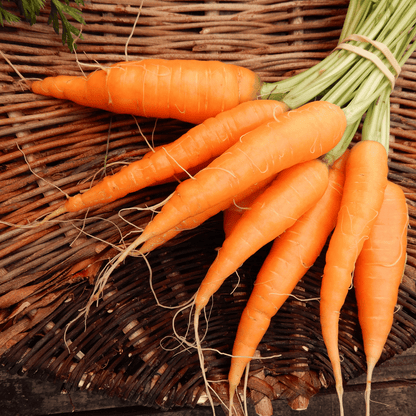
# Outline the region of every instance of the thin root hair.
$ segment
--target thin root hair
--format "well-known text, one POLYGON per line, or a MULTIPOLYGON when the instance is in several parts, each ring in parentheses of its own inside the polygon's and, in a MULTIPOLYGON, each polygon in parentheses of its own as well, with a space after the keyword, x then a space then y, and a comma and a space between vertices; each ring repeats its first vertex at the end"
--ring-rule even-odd
POLYGON ((16 142, 17 149, 21 152, 25 162, 27 164, 28 168, 32 174, 49 185, 53 187, 66 196, 66 198, 69 198, 69 195, 59 187, 54 184, 46 179, 42 177, 35 172, 33 170, 31 167, 29 162, 24 152, 16 142))
POLYGON ((188 175, 190 179, 195 179, 195 177, 188 172, 181 164, 178 163, 176 159, 172 157, 164 146, 162 146, 162 148, 170 159, 172 159, 175 164, 184 172, 188 175))
POLYGON ((128 55, 127 48, 128 50, 128 45, 130 41, 133 36, 138 20, 140 16, 144 0, 142 0, 140 4, 138 13, 135 20, 131 31, 126 42, 125 47, 125 60, 127 63, 128 59, 128 55))
POLYGON ((156 128, 157 120, 156 120, 154 128, 152 132, 152 144, 150 144, 147 138, 142 131, 142 130, 139 123, 138 123, 137 119, 133 114, 132 116, 135 121, 135 122, 140 134, 149 148, 154 154, 155 152, 153 140, 154 136, 154 132, 156 128))

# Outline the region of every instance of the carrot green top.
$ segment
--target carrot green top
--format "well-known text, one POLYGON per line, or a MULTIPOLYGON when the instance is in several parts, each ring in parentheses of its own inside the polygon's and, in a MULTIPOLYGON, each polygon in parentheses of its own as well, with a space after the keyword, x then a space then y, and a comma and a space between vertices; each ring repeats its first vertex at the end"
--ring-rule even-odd
POLYGON ((340 106, 346 115, 348 125, 343 138, 337 147, 327 157, 328 161, 336 160, 348 146, 355 133, 363 116, 367 111, 367 127, 363 133, 363 139, 380 140, 388 152, 388 143, 385 132, 388 114, 386 114, 385 106, 377 104, 378 100, 386 103, 400 69, 415 50, 416 20, 416 3, 412 0, 351 0, 348 9, 338 47, 319 63, 306 71, 288 79, 275 83, 268 83, 263 85, 261 92, 262 98, 273 98, 283 101, 291 108, 296 108, 313 99, 321 99, 340 106), (375 135, 377 123, 383 119, 383 130, 375 135), (365 51, 362 57, 360 51, 365 51))

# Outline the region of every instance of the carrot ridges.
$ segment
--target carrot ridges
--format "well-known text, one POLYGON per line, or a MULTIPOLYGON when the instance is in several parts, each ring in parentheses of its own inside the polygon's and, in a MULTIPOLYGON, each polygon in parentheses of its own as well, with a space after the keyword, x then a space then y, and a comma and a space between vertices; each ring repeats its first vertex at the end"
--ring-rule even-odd
POLYGON ((188 217, 198 214, 234 195, 239 194, 249 187, 294 165, 318 158, 334 147, 340 140, 344 132, 346 125, 345 115, 339 107, 326 102, 316 101, 297 109, 278 115, 275 120, 262 125, 243 136, 240 140, 212 162, 207 167, 196 174, 193 180, 186 180, 180 184, 169 202, 146 228, 140 238, 142 242, 154 236, 165 232, 171 229, 188 217), (328 126, 328 118, 333 120, 328 126))
POLYGON ((348 155, 348 150, 329 170, 329 184, 322 198, 309 210, 297 220, 295 224, 274 240, 272 247, 257 276, 254 287, 240 320, 233 349, 231 365, 229 375, 230 393, 235 389, 239 382, 246 366, 264 335, 272 318, 290 295, 296 285, 319 255, 330 233, 335 226, 343 190, 345 165, 348 155))
POLYGON ((94 72, 87 77, 81 76, 65 76, 49 77, 41 81, 34 81, 31 86, 34 93, 73 101, 81 105, 97 108, 117 113, 159 118, 172 118, 196 124, 247 101, 256 99, 261 85, 261 80, 253 71, 231 64, 215 61, 146 59, 141 61, 120 62, 94 72), (210 80, 197 75, 210 71, 210 80))
POLYGON ((381 355, 391 329, 398 295, 399 286, 403 275, 406 262, 407 229, 408 225, 408 210, 405 195, 398 185, 388 182, 384 195, 383 203, 368 240, 364 243, 363 248, 357 260, 354 275, 354 285, 358 309, 358 315, 363 337, 364 350, 366 355, 367 365, 367 386, 365 395, 366 403, 366 415, 370 416, 370 402, 371 382, 373 370, 381 355))
POLYGON ((191 171, 195 168, 205 167, 213 158, 217 157, 238 141, 241 136, 263 124, 273 120, 275 116, 287 110, 286 104, 274 101, 263 100, 245 102, 232 109, 219 114, 190 129, 187 133, 170 143, 159 147, 145 155, 142 159, 131 163, 113 175, 109 176, 84 193, 69 198, 64 205, 67 212, 74 212, 103 203, 108 203, 149 186, 155 185, 174 178, 186 171, 191 171))
POLYGON ((328 186, 328 168, 322 161, 316 159, 296 165, 281 172, 263 193, 257 197, 250 207, 242 216, 236 224, 230 234, 225 240, 217 256, 200 286, 195 301, 195 313, 198 314, 201 309, 206 306, 210 298, 228 276, 235 272, 240 265, 263 246, 273 240, 294 224, 298 218, 315 205, 325 192, 328 186))
POLYGON ((387 183, 388 166, 387 161, 387 153, 383 145, 375 141, 366 140, 358 143, 352 149, 346 167, 346 177, 343 194, 336 227, 329 243, 321 288, 320 315, 322 333, 329 357, 333 368, 337 391, 340 401, 340 412, 343 416, 342 398, 343 392, 341 367, 338 346, 338 323, 341 309, 352 282, 352 275, 356 261, 365 241, 368 237, 382 205, 384 193, 387 183))

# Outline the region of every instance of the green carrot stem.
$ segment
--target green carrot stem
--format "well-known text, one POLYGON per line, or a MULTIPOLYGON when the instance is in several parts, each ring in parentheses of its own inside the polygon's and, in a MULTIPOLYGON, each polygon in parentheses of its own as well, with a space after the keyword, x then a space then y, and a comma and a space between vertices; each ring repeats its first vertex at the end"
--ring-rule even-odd
MULTIPOLYGON (((336 53, 332 53, 322 61, 309 69, 286 80, 275 83, 265 83, 262 88, 261 95, 263 99, 282 99, 284 95, 296 87, 300 89, 309 84, 314 79, 318 78, 322 72, 325 72, 327 68, 335 67, 339 57, 336 55, 344 52, 338 51, 336 53)), ((356 32, 360 21, 364 21, 368 14, 372 3, 366 0, 351 0, 349 5, 344 23, 342 32, 340 37, 340 41, 344 39, 349 35, 356 32)), ((345 65, 339 65, 340 68, 345 65)), ((348 67, 343 69, 347 71, 348 67)))
POLYGON ((387 154, 389 150, 390 122, 390 91, 387 87, 380 95, 378 99, 373 102, 370 106, 363 124, 361 140, 374 140, 379 142, 384 145, 387 154))
POLYGON ((351 0, 348 8, 347 13, 342 30, 339 40, 342 41, 347 37, 355 32, 358 28, 359 22, 364 20, 364 19, 368 14, 371 7, 371 3, 361 0, 351 0))
POLYGON ((323 160, 329 167, 346 151, 355 135, 360 123, 360 119, 354 123, 347 126, 342 138, 338 144, 330 151, 323 156, 323 160))
MULTIPOLYGON (((326 90, 331 89, 331 98, 327 97, 329 101, 342 106, 346 104, 345 97, 352 97, 356 95, 355 90, 359 89, 366 75, 380 72, 371 61, 349 51, 341 50, 335 50, 329 56, 319 63, 306 71, 286 80, 271 84, 265 84, 262 90, 262 96, 266 98, 282 99, 290 108, 296 108, 322 95, 326 90)), ((407 34, 415 23, 416 5, 413 1, 383 0, 376 2, 370 0, 353 0, 350 4, 346 22, 347 28, 341 36, 348 35, 354 31, 385 44, 389 48, 395 50, 395 56, 398 60, 404 49, 396 47, 399 41, 405 38, 408 46, 413 39, 407 34), (354 14, 355 9, 361 12, 356 14, 361 17, 359 21, 354 14)), ((372 52, 388 65, 387 61, 383 54, 371 45, 360 42, 351 42, 372 52)), ((361 95, 370 96, 377 88, 377 84, 373 83, 370 91, 363 91, 361 95)), ((349 120, 350 124, 356 120, 349 120)))
MULTIPOLYGON (((373 100, 369 107, 365 118, 363 124, 361 140, 371 140, 380 142, 385 147, 387 154, 389 150, 390 128, 390 87, 386 87, 381 92, 377 99, 373 100)), ((323 158, 328 165, 330 165, 342 155, 348 147, 353 138, 361 120, 360 119, 348 126, 340 142, 329 152, 323 158)))
MULTIPOLYGON (((346 50, 336 49, 317 65, 291 78, 272 84, 265 84, 263 90, 266 97, 281 100, 291 108, 296 108, 314 99, 321 99, 340 106, 347 117, 347 129, 340 143, 325 157, 328 163, 337 159, 349 145, 365 113, 365 133, 362 138, 370 137, 381 142, 388 149, 389 125, 386 120, 387 114, 386 106, 392 86, 388 78, 371 60, 346 50), (381 131, 375 130, 378 125, 381 131)), ((416 2, 412 0, 351 0, 349 6, 340 39, 343 40, 352 34, 360 34, 385 45, 391 52, 401 68, 416 48, 416 2)), ((368 42, 348 41, 354 45, 365 49, 379 58, 389 68, 390 66, 394 76, 398 76, 382 52, 368 42)))

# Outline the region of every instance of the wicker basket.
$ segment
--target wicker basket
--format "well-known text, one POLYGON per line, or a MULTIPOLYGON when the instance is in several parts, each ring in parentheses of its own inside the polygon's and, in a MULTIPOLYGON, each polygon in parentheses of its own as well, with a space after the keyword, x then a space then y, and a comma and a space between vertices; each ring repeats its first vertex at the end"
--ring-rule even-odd
MULTIPOLYGON (((85 190, 104 175, 118 170, 122 164, 139 158, 149 150, 143 136, 157 145, 174 140, 190 127, 187 123, 115 115, 62 101, 37 96, 24 89, 15 70, 27 78, 61 74, 78 74, 92 70, 87 64, 123 61, 126 50, 130 60, 148 57, 188 59, 216 59, 241 65, 256 71, 264 81, 282 80, 317 63, 336 46, 348 4, 348 0, 250 1, 94 1, 84 1, 83 14, 87 24, 82 29, 82 38, 77 41, 77 54, 71 54, 47 23, 48 10, 43 11, 36 24, 18 23, 0 28, 0 49, 13 65, 0 58, 0 218, 0 362, 8 371, 60 382, 67 390, 80 389, 101 392, 152 407, 168 409, 178 406, 195 406, 206 402, 205 388, 196 351, 179 344, 172 327, 183 337, 188 331, 189 309, 178 311, 177 307, 192 297, 223 240, 220 215, 147 256, 153 276, 142 258, 130 258, 112 275, 105 288, 103 299, 91 308, 86 320, 76 318, 89 299, 96 276, 122 244, 128 244, 149 220, 153 212, 141 209, 162 201, 175 188, 173 183, 143 190, 108 205, 77 214, 69 214, 34 229, 30 223, 51 211, 69 195, 85 190), (128 39, 139 13, 133 36, 128 39)), ((307 302, 292 298, 280 310, 258 349, 259 357, 252 362, 248 385, 254 402, 266 396, 266 408, 271 400, 286 399, 293 408, 306 408, 309 399, 322 388, 333 385, 332 371, 320 333, 318 300, 323 263, 322 255, 293 293, 307 302)), ((416 341, 415 240, 416 162, 416 55, 405 65, 391 97, 391 146, 389 179, 401 185, 406 192, 411 217, 408 241, 408 259, 394 322, 381 362, 409 348, 416 341)), ((230 277, 213 299, 214 304, 203 344, 207 375, 218 395, 226 401, 226 380, 230 354, 239 318, 268 247, 264 248, 240 268, 240 281, 230 277)), ((340 347, 344 377, 347 381, 366 371, 354 296, 350 292, 340 319, 340 347)))

